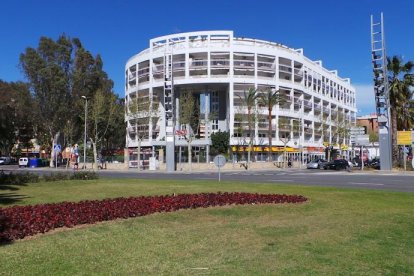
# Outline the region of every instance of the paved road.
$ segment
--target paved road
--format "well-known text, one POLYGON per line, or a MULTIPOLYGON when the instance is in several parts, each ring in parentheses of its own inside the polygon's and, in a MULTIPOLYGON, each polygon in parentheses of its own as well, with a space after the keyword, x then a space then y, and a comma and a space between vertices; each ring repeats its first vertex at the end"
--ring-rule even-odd
MULTIPOLYGON (((258 171, 226 171, 221 173, 221 177, 222 181, 231 180, 246 182, 267 183, 300 184, 305 185, 353 188, 361 188, 410 192, 414 192, 414 173, 410 172, 382 172, 378 171, 362 172, 357 170, 352 172, 340 171, 309 170, 289 169, 279 169, 266 171, 262 170, 258 171)), ((169 173, 163 172, 139 172, 132 169, 128 171, 99 171, 99 174, 105 177, 116 178, 162 179, 214 180, 218 180, 218 175, 217 171, 184 173, 180 172, 169 173)), ((13 166, 2 166, 0 169, 15 171, 29 171, 36 172, 40 174, 50 173, 56 170, 48 168, 26 169, 19 169, 13 166)))

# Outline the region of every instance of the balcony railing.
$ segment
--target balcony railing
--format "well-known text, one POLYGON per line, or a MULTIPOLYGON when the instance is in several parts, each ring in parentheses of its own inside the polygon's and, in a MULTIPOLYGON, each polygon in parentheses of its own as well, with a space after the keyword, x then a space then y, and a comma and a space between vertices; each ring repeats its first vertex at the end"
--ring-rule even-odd
POLYGON ((278 127, 279 131, 286 132, 290 132, 291 130, 291 125, 287 124, 279 124, 278 127))
POLYGON ((149 73, 149 67, 144 67, 146 68, 139 69, 138 72, 138 76, 140 77, 144 77, 148 75, 149 73))
POLYGON ((234 60, 234 67, 240 69, 250 69, 254 68, 254 61, 244 60, 234 60))
POLYGON ((313 133, 313 129, 310 127, 305 127, 304 130, 305 134, 309 134, 312 135, 313 133))
POLYGON ((283 65, 279 65, 279 71, 281 71, 287 73, 292 73, 292 68, 289 66, 283 65))
POLYGON ((208 61, 206 60, 194 60, 190 62, 190 68, 198 69, 200 68, 207 67, 208 63, 208 61))
POLYGON ((136 76, 136 72, 133 72, 128 75, 128 80, 131 81, 135 80, 136 76))
POLYGON ((184 61, 177 61, 173 62, 173 70, 176 71, 185 70, 185 68, 186 62, 184 61))
POLYGON ((258 61, 257 64, 257 69, 259 70, 274 71, 275 67, 274 68, 274 63, 272 62, 268 62, 258 61))
POLYGON ((302 77, 303 75, 303 71, 304 70, 300 69, 295 68, 294 70, 294 74, 297 76, 302 77))
POLYGON ((211 68, 229 68, 230 62, 228 59, 212 59, 211 61, 210 59, 210 64, 211 68))
POLYGON ((312 109, 312 105, 313 106, 312 102, 308 100, 304 100, 304 107, 311 109, 312 109))

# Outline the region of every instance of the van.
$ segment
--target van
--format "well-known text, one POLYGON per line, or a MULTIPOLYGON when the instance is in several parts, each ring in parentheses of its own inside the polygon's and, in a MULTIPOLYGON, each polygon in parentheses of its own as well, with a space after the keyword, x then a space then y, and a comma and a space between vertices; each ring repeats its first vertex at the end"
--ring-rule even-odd
POLYGON ((26 157, 22 157, 21 159, 20 157, 18 164, 19 168, 22 167, 27 167, 28 165, 28 158, 26 157))

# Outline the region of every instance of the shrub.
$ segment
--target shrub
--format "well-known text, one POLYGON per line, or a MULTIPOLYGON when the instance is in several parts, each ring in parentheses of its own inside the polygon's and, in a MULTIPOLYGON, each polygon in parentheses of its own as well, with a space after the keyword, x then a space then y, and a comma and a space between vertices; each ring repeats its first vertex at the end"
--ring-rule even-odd
POLYGON ((219 206, 235 204, 298 203, 304 202, 308 199, 299 195, 261 194, 239 193, 203 193, 201 194, 186 194, 167 196, 155 196, 122 198, 87 201, 82 201, 77 203, 71 202, 67 202, 29 206, 17 206, 1 209, 0 207, 0 242, 7 242, 40 233, 44 233, 53 229, 61 227, 71 227, 82 224, 92 224, 97 222, 110 220, 148 215, 157 212, 170 212, 182 209, 206 208, 212 206, 219 206))
POLYGON ((79 172, 74 172, 73 176, 72 174, 70 178, 70 179, 77 180, 85 180, 98 179, 99 177, 97 173, 96 172, 88 171, 81 171, 79 172))
POLYGON ((27 183, 34 183, 39 182, 40 178, 37 174, 29 173, 30 172, 14 174, 15 173, 11 172, 8 174, 4 173, 4 171, 0 171, 0 184, 17 185, 21 185, 27 183))
POLYGON ((61 172, 57 173, 52 173, 48 175, 43 175, 43 180, 47 182, 54 181, 66 180, 70 179, 70 175, 66 173, 62 173, 61 172))

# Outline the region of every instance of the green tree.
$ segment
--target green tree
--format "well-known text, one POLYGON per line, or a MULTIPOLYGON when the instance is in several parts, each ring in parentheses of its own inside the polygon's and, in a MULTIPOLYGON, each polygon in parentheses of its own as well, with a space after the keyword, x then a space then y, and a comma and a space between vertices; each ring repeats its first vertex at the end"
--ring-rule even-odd
POLYGON ((127 115, 134 121, 135 131, 135 135, 137 139, 138 145, 137 149, 138 153, 137 159, 138 165, 138 170, 140 170, 140 164, 141 144, 143 140, 149 137, 149 125, 154 112, 152 109, 151 101, 149 97, 136 93, 135 97, 131 98, 128 104, 127 111, 127 115))
POLYGON ((186 132, 183 136, 187 142, 188 150, 187 148, 188 156, 188 162, 190 171, 191 171, 192 157, 192 148, 191 143, 195 137, 196 133, 195 134, 194 129, 199 129, 195 126, 199 123, 196 115, 197 111, 196 106, 196 102, 193 95, 192 95, 191 91, 181 91, 179 98, 179 105, 180 109, 179 116, 179 122, 181 125, 185 125, 186 132))
MULTIPOLYGON (((40 111, 37 118, 38 126, 38 140, 45 149, 51 149, 53 158, 53 144, 60 142, 70 143, 82 140, 84 120, 83 116, 84 102, 81 96, 94 99, 99 90, 112 99, 114 95, 112 91, 113 83, 103 69, 103 62, 99 54, 93 57, 91 53, 85 49, 78 38, 71 39, 65 35, 61 35, 56 41, 46 37, 41 37, 37 48, 28 48, 20 56, 20 66, 27 79, 36 104, 40 111)), ((119 130, 124 132, 124 126, 120 123, 119 130)), ((96 122, 86 122, 92 127, 96 122)), ((91 100, 92 106, 95 101, 91 100)))
POLYGON ((272 161, 272 145, 273 131, 272 126, 273 128, 272 122, 273 114, 272 114, 274 106, 275 106, 284 102, 284 98, 281 94, 279 90, 267 89, 269 90, 264 91, 259 94, 259 105, 260 105, 267 108, 268 112, 268 134, 269 156, 269 161, 272 161))
POLYGON ((224 132, 218 131, 220 132, 213 133, 210 135, 212 144, 211 149, 211 154, 213 155, 222 154, 226 154, 228 153, 229 145, 229 140, 230 136, 229 132, 224 132))
POLYGON ((389 75, 388 77, 389 81, 389 96, 391 108, 392 143, 392 157, 394 165, 398 163, 399 155, 398 157, 397 132, 398 130, 411 129, 413 125, 413 109, 414 105, 413 100, 413 95, 414 77, 412 73, 414 66, 414 61, 409 61, 404 63, 401 57, 393 56, 392 58, 388 57, 387 60, 387 64, 389 75))
MULTIPOLYGON (((69 105, 71 102, 71 82, 72 52, 73 48, 70 39, 63 35, 55 41, 46 37, 41 37, 37 48, 27 48, 24 53, 20 55, 20 65, 27 78, 37 104, 42 112, 39 112, 39 120, 42 124, 41 131, 47 131, 52 146, 57 143, 64 124, 68 119, 70 112, 69 105)), ((51 159, 51 167, 54 163, 51 159)))
POLYGON ((247 168, 249 167, 251 160, 251 155, 252 147, 254 140, 254 124, 255 126, 257 112, 256 107, 256 102, 258 98, 257 90, 253 88, 249 88, 247 92, 245 90, 243 97, 240 97, 241 102, 243 107, 247 109, 248 134, 249 139, 248 146, 248 155, 247 168))
POLYGON ((8 83, 0 80, 0 151, 1 155, 10 155, 13 145, 17 143, 21 145, 28 145, 29 141, 35 136, 36 126, 36 107, 34 104, 33 99, 29 92, 27 84, 20 82, 13 83, 15 82, 8 83))

